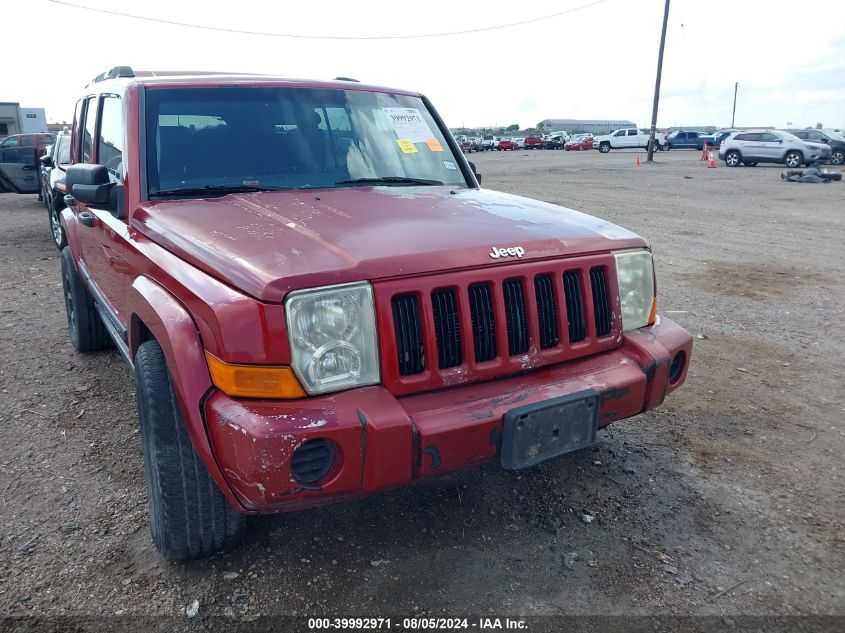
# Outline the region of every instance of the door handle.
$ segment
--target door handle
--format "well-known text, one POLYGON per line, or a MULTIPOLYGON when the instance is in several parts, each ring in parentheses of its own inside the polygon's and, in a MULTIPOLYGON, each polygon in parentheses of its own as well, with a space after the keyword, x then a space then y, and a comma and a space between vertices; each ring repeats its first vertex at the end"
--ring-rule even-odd
POLYGON ((96 218, 93 214, 87 211, 83 211, 78 214, 78 219, 84 226, 91 227, 95 225, 96 218))

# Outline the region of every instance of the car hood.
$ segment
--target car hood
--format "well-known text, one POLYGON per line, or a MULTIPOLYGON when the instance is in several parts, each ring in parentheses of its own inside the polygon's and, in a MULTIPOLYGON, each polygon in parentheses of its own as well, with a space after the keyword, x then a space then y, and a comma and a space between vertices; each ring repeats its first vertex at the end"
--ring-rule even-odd
POLYGON ((233 194, 218 198, 144 202, 132 212, 131 227, 196 267, 251 296, 266 301, 281 301, 289 290, 333 284, 496 265, 517 259, 531 260, 646 246, 645 240, 616 225, 570 209, 495 191, 439 187, 368 187, 233 194), (522 247, 525 255, 491 258, 492 247, 522 247))

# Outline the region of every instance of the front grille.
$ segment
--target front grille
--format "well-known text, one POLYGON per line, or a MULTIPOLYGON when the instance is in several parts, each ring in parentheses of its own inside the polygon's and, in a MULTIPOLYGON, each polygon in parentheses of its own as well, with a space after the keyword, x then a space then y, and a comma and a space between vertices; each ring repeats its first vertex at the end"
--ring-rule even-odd
POLYGON ((433 292, 431 296, 438 353, 438 367, 442 369, 458 366, 462 363, 461 341, 456 298, 454 289, 446 289, 433 292))
POLYGON ((529 349, 528 326, 525 311, 525 301, 521 279, 517 279, 505 280, 503 287, 503 291, 508 339, 509 354, 513 355, 525 353, 529 349))
POLYGON ((610 332, 611 326, 611 316, 609 306, 606 276, 604 267, 594 267, 590 269, 590 274, 593 303, 595 315, 596 336, 605 336, 610 332))
POLYGON ((582 292, 580 271, 576 270, 569 270, 564 273, 564 287, 566 299, 567 316, 569 324, 569 343, 579 342, 585 339, 586 335, 586 323, 584 313, 584 306, 582 292))
POLYGON ((491 360, 496 357, 496 334, 491 287, 489 283, 478 283, 470 285, 468 290, 473 336, 475 359, 477 363, 491 360))
POLYGON ((612 255, 593 255, 559 262, 534 262, 458 273, 445 280, 437 276, 389 280, 375 284, 378 305, 390 304, 393 324, 384 348, 396 350, 396 360, 384 359, 384 383, 396 393, 405 394, 507 375, 612 349, 620 344, 621 322, 612 312, 612 255))
POLYGON ((400 375, 404 376, 416 374, 422 372, 425 368, 423 339, 421 331, 420 314, 417 296, 413 294, 393 296, 392 303, 394 325, 400 375))
POLYGON ((554 294, 554 281, 551 274, 537 275, 534 280, 538 315, 541 349, 547 349, 553 347, 559 342, 557 305, 554 294))
POLYGON ((334 460, 334 445, 326 439, 308 440, 295 450, 291 460, 291 472, 295 480, 301 483, 312 483, 317 481, 327 474, 334 460))

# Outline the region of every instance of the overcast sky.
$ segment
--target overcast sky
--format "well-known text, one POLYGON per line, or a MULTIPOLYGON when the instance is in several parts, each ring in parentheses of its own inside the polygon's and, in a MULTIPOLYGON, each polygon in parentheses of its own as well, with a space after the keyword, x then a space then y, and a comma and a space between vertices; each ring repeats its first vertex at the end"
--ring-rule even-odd
MULTIPOLYGON (((309 36, 394 37, 390 39, 355 41, 275 37, 196 29, 98 13, 42 0, 4 2, 3 61, 0 67, 0 101, 16 101, 27 107, 46 107, 48 122, 71 120, 74 103, 91 77, 115 65, 131 65, 134 69, 239 71, 318 79, 348 76, 370 83, 418 90, 428 95, 450 127, 518 124, 526 128, 545 118, 626 118, 645 128, 650 120, 664 0, 540 0, 467 2, 372 0, 319 2, 158 0, 131 3, 100 0, 67 0, 77 5, 211 27, 309 36), (487 28, 568 10, 572 13, 513 27, 443 37, 415 38, 407 36, 487 28)), ((805 126, 821 122, 827 127, 845 128, 845 1, 671 0, 658 126, 730 125, 734 83, 739 82, 736 125, 805 126)))

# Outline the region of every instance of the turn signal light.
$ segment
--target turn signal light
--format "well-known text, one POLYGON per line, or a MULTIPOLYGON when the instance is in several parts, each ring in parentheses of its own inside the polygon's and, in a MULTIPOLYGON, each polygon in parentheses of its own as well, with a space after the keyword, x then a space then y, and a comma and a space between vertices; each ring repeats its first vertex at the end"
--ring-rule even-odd
POLYGON ((306 397, 304 392, 291 368, 286 366, 267 366, 228 364, 206 351, 206 357, 213 384, 229 396, 238 397, 288 399, 294 399, 306 397))
POLYGON ((652 304, 648 322, 649 325, 653 325, 656 321, 657 307, 657 301, 656 296, 652 299, 652 304))

